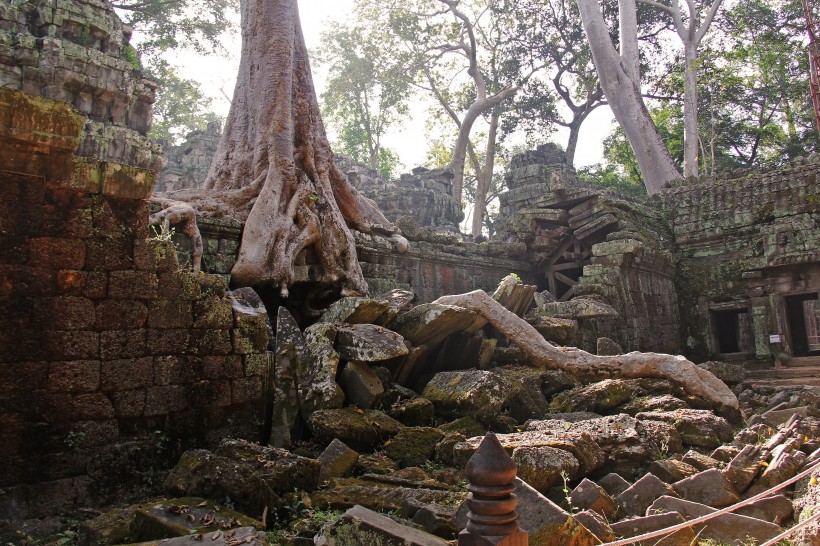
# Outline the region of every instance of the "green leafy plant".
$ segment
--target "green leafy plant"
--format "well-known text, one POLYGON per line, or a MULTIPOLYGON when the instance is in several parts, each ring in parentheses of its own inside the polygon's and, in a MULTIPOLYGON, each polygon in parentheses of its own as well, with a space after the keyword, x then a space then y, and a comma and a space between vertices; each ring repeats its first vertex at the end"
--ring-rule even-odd
POLYGON ((70 431, 64 441, 65 445, 69 447, 72 451, 78 451, 80 450, 85 439, 85 432, 81 431, 70 431))
POLYGON ((167 222, 163 222, 159 227, 155 225, 150 225, 153 235, 150 239, 152 240, 165 241, 171 241, 175 233, 175 229, 170 227, 167 222))

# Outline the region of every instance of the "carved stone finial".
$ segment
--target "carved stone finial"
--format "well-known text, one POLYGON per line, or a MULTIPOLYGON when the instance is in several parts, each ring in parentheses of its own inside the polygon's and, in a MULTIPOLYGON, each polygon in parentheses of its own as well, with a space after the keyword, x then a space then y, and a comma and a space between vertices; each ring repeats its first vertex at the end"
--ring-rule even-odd
POLYGON ((516 507, 518 502, 513 481, 516 476, 516 465, 493 433, 487 433, 478 449, 468 462, 466 468, 466 474, 469 481, 467 502, 469 509, 467 526, 459 535, 458 546, 528 546, 528 535, 518 527, 516 507))

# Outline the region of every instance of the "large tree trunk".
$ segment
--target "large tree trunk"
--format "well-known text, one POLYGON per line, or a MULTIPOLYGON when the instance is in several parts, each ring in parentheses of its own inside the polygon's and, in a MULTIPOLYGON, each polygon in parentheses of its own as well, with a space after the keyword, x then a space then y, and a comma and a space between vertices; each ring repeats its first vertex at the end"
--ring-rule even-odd
POLYGON ((650 377, 667 379, 679 385, 689 394, 707 402, 723 416, 735 422, 742 420, 737 399, 731 390, 711 373, 698 367, 684 357, 664 354, 635 352, 614 356, 598 356, 573 348, 562 348, 551 345, 530 325, 483 291, 479 290, 470 293, 440 297, 435 303, 466 308, 482 316, 500 333, 527 354, 534 365, 544 368, 565 370, 584 382, 598 381, 609 378, 635 378, 650 377))
POLYGON ((697 57, 696 46, 692 44, 685 44, 684 101, 684 177, 699 176, 698 156, 699 138, 697 115, 697 77, 696 73, 697 57))
POLYGON ((648 193, 653 194, 658 193, 665 182, 682 178, 646 108, 642 97, 636 59, 637 46, 633 46, 632 41, 636 40, 632 22, 635 6, 634 0, 622 0, 619 4, 622 10, 621 17, 626 19, 622 26, 624 32, 634 32, 621 37, 622 49, 629 57, 622 59, 613 46, 599 5, 597 0, 577 0, 579 11, 589 42, 601 86, 616 119, 623 130, 634 152, 648 193))
POLYGON ((299 254, 307 251, 314 282, 341 285, 343 293, 367 293, 367 288, 356 255, 351 229, 390 236, 403 248, 406 243, 370 200, 359 194, 335 166, 320 114, 301 28, 296 0, 242 0, 242 56, 230 113, 208 176, 207 192, 177 192, 173 198, 189 201, 200 214, 231 216, 245 222, 238 260, 232 271, 232 283, 237 286, 274 285, 286 298, 290 286, 297 280, 294 265, 299 254))
POLYGON ((497 143, 497 134, 500 117, 500 112, 494 111, 491 116, 489 132, 487 138, 487 144, 485 152, 485 163, 483 168, 477 174, 476 189, 473 214, 471 235, 475 238, 481 235, 486 212, 487 196, 492 183, 497 143))

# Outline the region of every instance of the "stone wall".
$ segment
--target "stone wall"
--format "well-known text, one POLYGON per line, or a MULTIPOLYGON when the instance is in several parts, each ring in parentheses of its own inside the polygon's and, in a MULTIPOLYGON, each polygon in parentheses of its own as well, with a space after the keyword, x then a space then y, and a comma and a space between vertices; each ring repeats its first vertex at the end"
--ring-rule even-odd
POLYGON ((697 183, 681 183, 668 188, 663 195, 663 204, 674 231, 680 259, 679 290, 685 329, 683 334, 690 354, 703 358, 729 352, 728 357, 768 364, 772 362, 772 351, 794 355, 790 324, 786 314, 787 298, 795 296, 816 296, 820 288, 820 230, 817 225, 820 214, 820 156, 813 155, 777 169, 739 171, 719 180, 704 179, 697 183), (737 347, 721 348, 718 332, 724 317, 737 322, 737 347), (770 345, 769 335, 784 335, 783 345, 770 345))
MULTIPOLYGON (((429 302, 443 295, 482 289, 493 292, 503 277, 514 272, 527 282, 533 282, 532 265, 514 255, 521 252, 520 246, 495 242, 477 244, 462 241, 450 234, 436 233, 430 230, 420 230, 410 235, 411 249, 405 254, 397 254, 387 240, 354 232, 359 261, 371 293, 376 295, 398 287, 413 291, 421 302, 429 302)), ((241 237, 241 225, 225 220, 201 218, 198 223, 203 240, 202 270, 228 278, 235 262, 241 237)), ((191 263, 190 239, 177 233, 174 237, 180 263, 184 266, 191 263)), ((297 281, 306 282, 310 280, 309 265, 296 263, 297 281)))
POLYGON ((595 352, 597 337, 609 337, 625 349, 676 353, 680 351, 678 304, 674 282, 674 258, 670 232, 657 206, 649 206, 638 201, 595 189, 577 177, 565 154, 553 144, 548 144, 515 157, 504 179, 509 190, 500 196, 501 213, 497 222, 500 237, 527 245, 524 260, 533 264, 535 282, 539 289, 547 289, 561 302, 577 297, 592 298, 612 306, 620 315, 614 318, 606 316, 578 318, 580 348, 595 352))
POLYGON ((158 171, 162 165, 161 148, 156 144, 151 144, 145 137, 150 127, 156 84, 142 76, 134 49, 128 43, 131 30, 122 24, 107 0, 35 0, 26 2, 0 2, 0 87, 15 89, 70 104, 87 117, 77 155, 158 171))
POLYGON ((189 133, 182 144, 174 146, 166 146, 164 150, 166 161, 166 165, 159 175, 154 189, 155 193, 190 188, 204 188, 211 161, 215 153, 222 132, 221 123, 216 121, 209 123, 205 130, 200 130, 189 133))
POLYGON ((148 239, 148 198, 154 185, 154 170, 161 165, 159 148, 146 139, 154 88, 128 60, 127 33, 106 2, 44 0, 0 4, 0 385, 0 423, 4 472, 0 473, 0 519, 16 528, 22 520, 56 513, 67 508, 126 498, 151 483, 179 449, 219 441, 223 435, 258 438, 264 382, 269 369, 267 315, 228 295, 223 276, 195 275, 181 271, 170 243, 148 239))

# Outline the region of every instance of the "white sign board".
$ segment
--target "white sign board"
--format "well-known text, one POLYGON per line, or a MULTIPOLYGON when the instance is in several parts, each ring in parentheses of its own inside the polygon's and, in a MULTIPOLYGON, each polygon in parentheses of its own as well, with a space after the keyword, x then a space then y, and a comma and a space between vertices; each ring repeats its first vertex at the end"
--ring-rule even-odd
POLYGON ((769 336, 769 340, 770 344, 782 343, 783 339, 783 336, 779 334, 774 334, 776 335, 771 335, 769 336))

